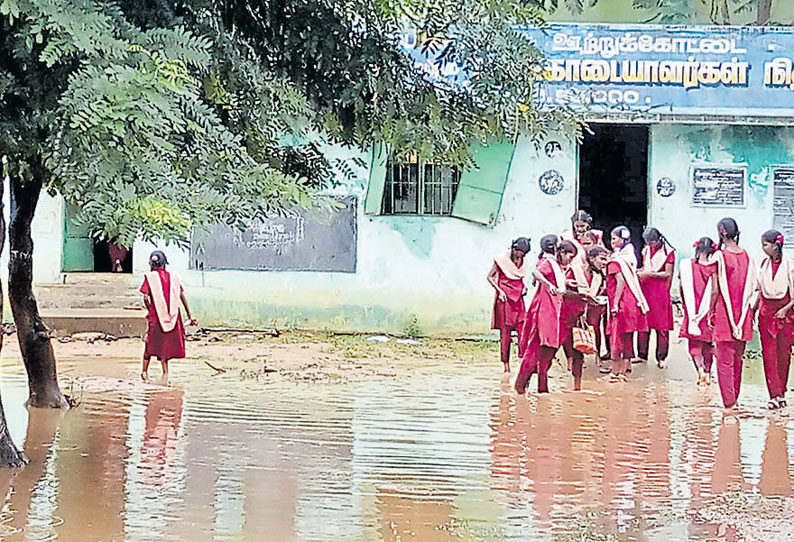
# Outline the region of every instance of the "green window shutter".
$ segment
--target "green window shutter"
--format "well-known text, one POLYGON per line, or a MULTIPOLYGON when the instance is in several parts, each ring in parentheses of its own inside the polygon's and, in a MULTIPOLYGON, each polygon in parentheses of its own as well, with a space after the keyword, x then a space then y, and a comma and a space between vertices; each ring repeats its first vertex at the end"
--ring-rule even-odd
POLYGON ((452 216, 491 226, 495 224, 500 208, 503 194, 506 184, 515 146, 512 142, 493 142, 486 145, 478 144, 472 148, 473 157, 476 164, 476 169, 464 171, 461 176, 452 211, 452 216))
POLYGON ((368 184, 364 210, 365 214, 381 214, 383 196, 386 178, 386 171, 389 155, 387 146, 383 144, 373 144, 371 154, 371 159, 368 184))

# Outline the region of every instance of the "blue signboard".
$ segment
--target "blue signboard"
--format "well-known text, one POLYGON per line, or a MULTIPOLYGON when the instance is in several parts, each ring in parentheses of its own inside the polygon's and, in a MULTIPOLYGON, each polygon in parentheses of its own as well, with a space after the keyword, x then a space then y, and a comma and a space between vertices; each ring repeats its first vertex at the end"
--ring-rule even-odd
MULTIPOLYGON (((537 45, 547 57, 545 80, 540 86, 538 101, 541 106, 565 105, 597 113, 644 113, 654 115, 794 116, 794 29, 779 27, 750 27, 572 24, 551 24, 544 28, 520 28, 519 32, 537 45)), ((466 75, 452 66, 428 75, 459 85, 465 85, 466 75)), ((415 50, 409 53, 418 61, 415 50)))

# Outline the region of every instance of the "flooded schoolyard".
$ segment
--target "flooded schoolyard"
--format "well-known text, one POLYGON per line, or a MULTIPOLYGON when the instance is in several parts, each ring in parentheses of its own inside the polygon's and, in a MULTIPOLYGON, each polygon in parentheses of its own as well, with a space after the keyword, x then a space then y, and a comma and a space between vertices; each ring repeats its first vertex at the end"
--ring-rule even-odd
POLYGON ((0 540, 148 541, 159 540, 197 542, 205 540, 339 541, 714 540, 791 540, 794 536, 791 467, 794 423, 787 412, 768 413, 760 359, 747 360, 739 423, 723 423, 716 383, 704 391, 694 385, 694 371, 681 345, 675 345, 669 369, 637 365, 628 384, 598 383, 593 360, 588 360, 583 393, 564 391, 571 384, 561 364, 554 367, 550 395, 518 397, 502 374, 495 342, 424 341, 420 344, 368 343, 365 338, 291 334, 276 338, 256 335, 209 337, 188 344, 190 359, 173 363, 170 387, 142 383, 138 378, 139 341, 57 344, 62 387, 81 403, 72 412, 25 411, 26 379, 11 338, 3 354, 1 388, 13 436, 31 461, 20 471, 0 471, 0 488, 4 501, 0 521, 0 540))

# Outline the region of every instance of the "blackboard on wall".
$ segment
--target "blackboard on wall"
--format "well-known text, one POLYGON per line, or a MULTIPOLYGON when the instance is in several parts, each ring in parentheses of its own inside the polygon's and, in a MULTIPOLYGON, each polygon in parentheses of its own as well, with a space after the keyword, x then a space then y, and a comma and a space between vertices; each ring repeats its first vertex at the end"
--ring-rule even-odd
POLYGON ((341 208, 325 212, 298 210, 286 211, 283 215, 252 221, 245 230, 223 225, 214 226, 206 232, 195 232, 191 241, 191 268, 199 270, 247 270, 355 272, 357 256, 357 198, 352 196, 332 198, 341 204, 341 208))
POLYGON ((693 166, 691 170, 692 186, 692 205, 714 207, 743 207, 745 203, 746 168, 740 167, 693 166))
POLYGON ((782 233, 786 239, 794 239, 794 166, 790 167, 780 167, 773 170, 774 193, 773 218, 773 227, 782 233))

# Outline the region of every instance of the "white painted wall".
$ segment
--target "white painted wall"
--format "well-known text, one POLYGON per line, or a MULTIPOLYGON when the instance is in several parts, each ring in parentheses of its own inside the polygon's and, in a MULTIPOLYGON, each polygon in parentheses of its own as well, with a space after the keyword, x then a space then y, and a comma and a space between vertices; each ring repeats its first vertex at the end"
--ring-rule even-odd
MULTIPOLYGON (((335 191, 359 196, 357 273, 189 271, 187 254, 175 247, 160 247, 168 256, 172 269, 181 275, 202 320, 211 323, 255 325, 288 325, 350 329, 400 329, 409 314, 416 314, 421 327, 430 331, 483 331, 489 327, 493 293, 485 278, 495 255, 505 250, 516 236, 531 236, 533 243, 533 259, 542 235, 567 229, 575 206, 577 169, 576 146, 560 138, 565 150, 553 159, 536 150, 530 141, 522 138, 517 145, 497 225, 491 228, 450 217, 396 217, 363 215, 363 204, 368 172, 361 168, 355 182, 335 191), (539 188, 538 178, 542 172, 553 167, 563 174, 566 183, 562 192, 554 196, 544 195, 539 188)), ((152 244, 138 242, 133 249, 136 272, 144 272, 152 244)), ((329 156, 345 154, 341 148, 328 148, 329 156)))

